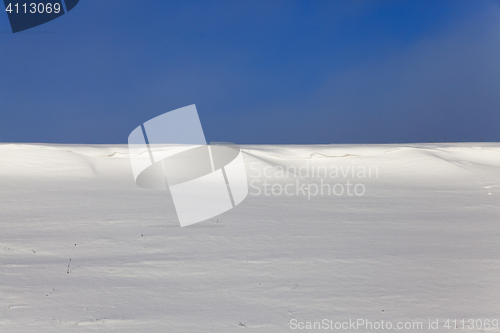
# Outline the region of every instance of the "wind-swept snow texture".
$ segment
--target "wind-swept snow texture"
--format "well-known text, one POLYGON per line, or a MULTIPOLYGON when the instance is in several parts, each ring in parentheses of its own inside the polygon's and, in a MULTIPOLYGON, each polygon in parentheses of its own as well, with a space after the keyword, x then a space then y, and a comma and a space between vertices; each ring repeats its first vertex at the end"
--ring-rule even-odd
MULTIPOLYGON (((500 319, 500 143, 453 143, 445 144, 378 145, 242 146, 249 182, 253 182, 248 197, 237 207, 211 220, 181 229, 169 192, 145 190, 135 186, 126 145, 71 145, 1 144, 0 152, 0 332, 9 332, 288 332, 294 330, 290 322, 318 322, 326 319, 338 322, 360 319, 376 322, 423 322, 420 332, 437 331, 428 329, 428 321, 439 319, 439 332, 451 331, 442 327, 446 319, 500 319), (364 195, 306 195, 295 186, 320 183, 327 184, 363 184, 364 195), (334 173, 323 179, 299 172, 300 166, 310 168, 323 166, 334 173), (372 166, 372 177, 353 177, 352 168, 359 172, 372 166), (264 181, 275 187, 264 195, 264 181), (291 195, 278 194, 287 185, 291 195)), ((167 152, 173 147, 155 147, 155 153, 167 152)))

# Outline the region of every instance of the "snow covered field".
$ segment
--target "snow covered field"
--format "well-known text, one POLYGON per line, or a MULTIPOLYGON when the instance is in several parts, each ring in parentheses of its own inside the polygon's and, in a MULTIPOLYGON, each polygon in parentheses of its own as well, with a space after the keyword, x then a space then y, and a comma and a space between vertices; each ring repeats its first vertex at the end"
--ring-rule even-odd
MULTIPOLYGON (((446 319, 466 320, 464 332, 500 330, 468 328, 470 318, 477 324, 500 320, 500 143, 451 143, 447 144, 262 146, 242 146, 251 192, 242 204, 214 219, 183 228, 179 225, 169 192, 140 189, 134 183, 126 145, 88 145, 0 144, 0 332, 245 332, 290 332, 325 319, 333 324, 359 320, 374 323, 422 323, 422 327, 401 331, 446 332, 446 319), (439 323, 438 329, 428 329, 429 320, 439 323)), ((378 331, 361 325, 357 331, 378 331)))

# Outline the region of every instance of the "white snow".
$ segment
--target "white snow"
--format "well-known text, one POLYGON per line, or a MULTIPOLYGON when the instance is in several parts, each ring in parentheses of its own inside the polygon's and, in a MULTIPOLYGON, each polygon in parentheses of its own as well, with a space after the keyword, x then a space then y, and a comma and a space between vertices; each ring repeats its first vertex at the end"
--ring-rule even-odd
MULTIPOLYGON (((294 332, 292 323, 320 322, 325 319, 341 322, 359 319, 382 322, 422 322, 424 327, 417 332, 444 332, 445 319, 500 319, 500 143, 429 144, 373 145, 280 145, 242 146, 251 194, 237 207, 211 220, 183 228, 179 226, 169 191, 144 190, 135 185, 126 145, 78 145, 0 144, 0 332, 70 332, 85 331, 114 332, 294 332), (350 183, 364 185, 365 195, 307 195, 295 188, 301 184, 321 184, 330 185, 350 183), (305 176, 298 171, 317 170, 338 170, 339 178, 305 176), (274 186, 274 192, 255 196, 265 181, 274 186), (372 166, 372 177, 358 177, 357 172, 372 166), (439 319, 439 330, 428 330, 428 321, 439 319), (292 195, 276 194, 287 186, 292 195), (280 170, 297 170, 281 178, 280 170)), ((482 329, 464 329, 470 333, 482 329)), ((157 148, 167 152, 171 147, 157 148)))

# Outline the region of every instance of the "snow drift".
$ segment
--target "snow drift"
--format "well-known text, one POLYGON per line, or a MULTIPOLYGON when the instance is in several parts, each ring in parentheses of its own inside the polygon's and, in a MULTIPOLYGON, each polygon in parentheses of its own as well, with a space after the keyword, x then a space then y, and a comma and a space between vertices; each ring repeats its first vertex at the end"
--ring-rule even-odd
MULTIPOLYGON (((88 331, 119 332, 231 332, 247 328, 257 332, 288 332, 295 323, 319 322, 326 319, 336 322, 360 319, 376 322, 422 322, 424 333, 430 320, 440 320, 440 330, 446 319, 500 319, 500 143, 451 143, 445 144, 371 145, 278 145, 242 146, 250 187, 249 195, 239 206, 213 219, 180 229, 169 192, 145 190, 135 186, 126 145, 74 145, 0 144, 0 266, 0 330, 4 332, 30 332, 79 331, 83 325, 88 331)), ((173 146, 155 147, 157 154, 167 153, 173 146)))

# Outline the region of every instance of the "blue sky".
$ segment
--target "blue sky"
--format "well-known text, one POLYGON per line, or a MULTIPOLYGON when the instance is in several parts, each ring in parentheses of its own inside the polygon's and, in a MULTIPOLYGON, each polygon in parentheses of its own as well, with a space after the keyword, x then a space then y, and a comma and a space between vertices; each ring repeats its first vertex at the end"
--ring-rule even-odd
POLYGON ((0 142, 99 143, 126 143, 129 133, 141 123, 165 112, 191 104, 196 104, 207 140, 241 143, 305 144, 326 143, 396 143, 442 141, 500 141, 500 1, 487 0, 419 1, 249 1, 81 0, 78 6, 66 15, 41 26, 15 34, 11 33, 6 13, 0 15, 0 142))

